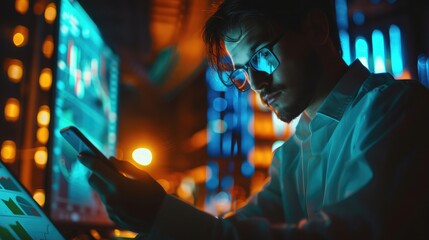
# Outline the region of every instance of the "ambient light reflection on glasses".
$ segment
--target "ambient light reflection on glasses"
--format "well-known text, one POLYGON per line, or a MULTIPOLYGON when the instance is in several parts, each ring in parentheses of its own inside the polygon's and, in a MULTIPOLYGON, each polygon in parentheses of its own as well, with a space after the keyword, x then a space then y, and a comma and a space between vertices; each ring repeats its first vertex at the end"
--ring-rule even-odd
MULTIPOLYGON (((255 71, 269 75, 273 73, 276 70, 280 63, 278 59, 272 51, 272 47, 280 41, 284 34, 281 34, 280 36, 257 51, 243 67, 237 68, 231 72, 225 71, 220 72, 219 76, 224 84, 227 86, 233 85, 241 91, 246 91, 250 89, 249 78, 249 66, 255 71)), ((233 60, 231 56, 227 55, 224 59, 224 64, 231 64, 231 66, 234 66, 233 60)))
POLYGON ((276 68, 278 67, 279 63, 277 59, 274 55, 269 49, 265 48, 263 48, 254 55, 251 59, 249 63, 255 70, 263 72, 269 74, 273 73, 276 68))

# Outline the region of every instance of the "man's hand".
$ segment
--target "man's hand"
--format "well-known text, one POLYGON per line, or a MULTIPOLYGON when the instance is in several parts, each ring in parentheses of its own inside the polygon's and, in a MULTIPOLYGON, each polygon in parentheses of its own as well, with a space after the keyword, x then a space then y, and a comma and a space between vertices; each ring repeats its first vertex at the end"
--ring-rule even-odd
POLYGON ((84 153, 80 153, 79 158, 80 162, 90 169, 92 173, 88 180, 92 188, 97 192, 105 206, 111 220, 116 223, 118 227, 140 233, 145 233, 149 231, 151 227, 165 195, 165 190, 146 172, 137 168, 127 161, 121 161, 113 157, 109 159, 117 168, 119 172, 115 171, 93 156, 84 153))

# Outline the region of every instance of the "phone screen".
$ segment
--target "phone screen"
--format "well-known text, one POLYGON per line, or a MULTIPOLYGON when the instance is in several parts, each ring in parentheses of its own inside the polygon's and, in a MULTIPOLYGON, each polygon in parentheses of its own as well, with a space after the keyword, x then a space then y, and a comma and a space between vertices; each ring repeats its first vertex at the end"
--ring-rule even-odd
POLYGON ((116 168, 108 159, 86 136, 77 128, 73 126, 69 126, 60 130, 61 135, 65 138, 70 145, 79 153, 86 152, 86 153, 90 153, 99 159, 102 159, 103 162, 116 171, 118 170, 116 168))

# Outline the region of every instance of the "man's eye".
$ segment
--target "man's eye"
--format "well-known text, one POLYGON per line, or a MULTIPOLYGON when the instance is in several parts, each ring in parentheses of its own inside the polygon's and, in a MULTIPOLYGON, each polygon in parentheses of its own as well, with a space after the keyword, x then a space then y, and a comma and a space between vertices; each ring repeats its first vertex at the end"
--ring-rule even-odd
POLYGON ((268 50, 266 49, 261 49, 258 53, 257 55, 259 55, 259 57, 263 57, 264 58, 269 56, 270 54, 268 50))

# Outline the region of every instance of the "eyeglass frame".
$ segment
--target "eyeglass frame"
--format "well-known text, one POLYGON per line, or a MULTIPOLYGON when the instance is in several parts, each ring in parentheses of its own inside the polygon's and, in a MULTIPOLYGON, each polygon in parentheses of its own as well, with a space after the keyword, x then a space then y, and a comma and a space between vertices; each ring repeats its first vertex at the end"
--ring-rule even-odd
POLYGON ((250 89, 250 85, 249 80, 250 76, 248 71, 249 67, 250 66, 254 71, 258 71, 250 64, 251 60, 261 51, 265 49, 266 49, 273 55, 275 59, 278 63, 277 67, 269 74, 267 75, 270 75, 277 69, 280 64, 280 61, 274 52, 272 48, 283 38, 284 34, 285 33, 282 33, 276 38, 254 53, 250 58, 248 62, 241 67, 237 68, 230 72, 228 76, 228 78, 229 82, 224 81, 222 75, 221 77, 221 72, 218 72, 219 77, 221 81, 224 85, 228 87, 232 85, 233 85, 240 91, 244 92, 250 89), (245 87, 241 88, 235 84, 231 77, 232 76, 239 71, 243 71, 243 72, 246 76, 245 87))

